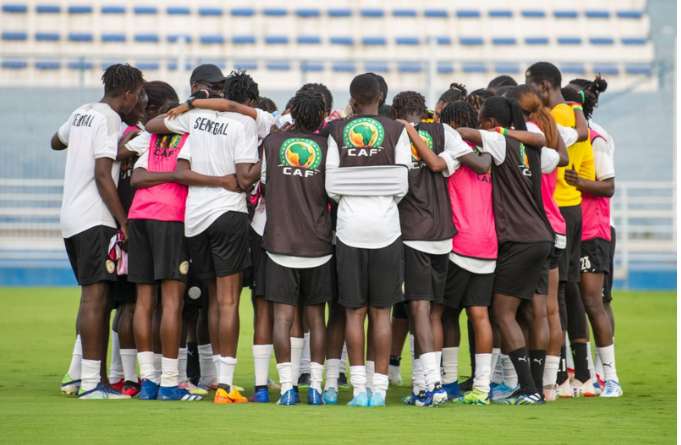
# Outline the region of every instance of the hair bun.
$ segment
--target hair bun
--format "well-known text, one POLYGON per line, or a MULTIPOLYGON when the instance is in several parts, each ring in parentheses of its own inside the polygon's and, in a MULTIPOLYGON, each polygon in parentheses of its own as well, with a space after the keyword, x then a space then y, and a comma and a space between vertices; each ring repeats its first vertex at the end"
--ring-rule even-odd
POLYGON ((606 80, 602 78, 600 74, 598 75, 597 75, 593 82, 592 87, 593 85, 593 92, 598 95, 599 94, 606 91, 608 85, 606 80))
POLYGON ((461 92, 464 96, 467 95, 467 90, 465 86, 461 84, 455 83, 451 83, 450 85, 450 89, 456 90, 461 92))

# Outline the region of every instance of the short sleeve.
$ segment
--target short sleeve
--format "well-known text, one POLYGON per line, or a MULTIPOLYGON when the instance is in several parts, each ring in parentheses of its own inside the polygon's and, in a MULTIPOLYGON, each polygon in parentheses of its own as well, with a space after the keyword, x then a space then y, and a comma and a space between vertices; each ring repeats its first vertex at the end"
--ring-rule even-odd
POLYGON ((141 168, 147 169, 148 171, 148 162, 149 150, 146 150, 146 151, 142 153, 136 162, 135 161, 134 169, 141 168))
POLYGON ((261 165, 261 176, 260 180, 262 184, 266 184, 266 156, 263 154, 261 165))
POLYGON ((601 137, 594 139, 592 143, 594 158, 594 165, 596 180, 603 181, 615 177, 614 159, 610 151, 610 145, 601 137))
POLYGON ((576 143, 578 138, 578 134, 576 130, 568 127, 565 127, 557 123, 558 132, 563 140, 566 147, 568 147, 576 143))
POLYGON ((60 127, 57 133, 58 137, 63 144, 68 146, 71 127, 71 123, 73 120, 73 115, 71 115, 67 121, 60 127))
MULTIPOLYGON (((178 155, 178 160, 180 159, 188 161, 191 163, 191 148, 189 144, 185 142, 185 144, 182 148, 182 149, 178 155)), ((186 141, 189 142, 189 139, 186 141)))
POLYGON ((482 152, 490 153, 496 165, 500 165, 505 161, 506 153, 506 140, 504 136, 499 133, 481 130, 482 146, 482 152))
POLYGON ((167 117, 163 120, 166 128, 174 133, 180 134, 184 134, 190 132, 191 127, 190 122, 192 117, 192 113, 187 113, 187 112, 178 116, 174 120, 167 117))
POLYGON ((261 140, 268 136, 271 128, 275 121, 275 117, 270 113, 260 109, 256 109, 255 108, 257 117, 256 116, 257 137, 261 140))
POLYGON ((149 150, 151 139, 151 134, 147 132, 143 132, 130 140, 124 147, 130 151, 136 153, 139 155, 149 150))
POLYGON ((445 144, 444 151, 438 155, 445 160, 448 168, 441 173, 446 177, 448 177, 455 173, 462 163, 457 159, 473 152, 469 145, 465 143, 459 134, 447 124, 443 124, 445 144))
POLYGON ((403 129, 397 143, 395 147, 395 165, 404 165, 411 169, 412 165, 411 158, 411 143, 408 135, 406 129, 403 129))
POLYGON ((558 165, 560 159, 560 155, 556 151, 552 149, 542 148, 541 153, 541 167, 542 173, 547 174, 552 173, 558 165))
POLYGON ((94 149, 94 155, 95 159, 104 158, 109 158, 115 160, 117 156, 120 125, 120 117, 112 111, 112 113, 102 114, 102 119, 97 119, 97 128, 94 133, 94 139, 93 143, 94 149))
POLYGON ((247 137, 244 130, 244 125, 240 126, 235 126, 234 151, 234 161, 236 164, 243 163, 258 163, 258 154, 255 135, 252 132, 250 137, 247 137))

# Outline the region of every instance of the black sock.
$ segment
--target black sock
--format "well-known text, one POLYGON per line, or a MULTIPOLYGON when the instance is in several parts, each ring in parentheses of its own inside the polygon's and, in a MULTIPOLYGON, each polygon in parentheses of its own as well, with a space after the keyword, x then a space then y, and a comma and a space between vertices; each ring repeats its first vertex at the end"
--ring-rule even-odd
POLYGON ((200 369, 198 347, 198 343, 191 343, 187 342, 187 375, 190 380, 193 384, 197 384, 200 378, 200 369))
POLYGON ((567 355, 566 346, 561 346, 559 369, 557 375, 557 385, 562 385, 568 378, 566 360, 567 355))
POLYGON ((475 332, 472 324, 469 320, 467 325, 468 331, 469 349, 471 368, 471 376, 475 376, 475 366, 476 368, 475 359, 475 353, 476 349, 475 346, 475 332))
POLYGON ((400 366, 401 356, 395 356, 391 355, 390 358, 389 365, 394 366, 400 366))
POLYGON ((224 384, 218 384, 218 389, 222 389, 225 390, 229 395, 232 391, 232 387, 230 385, 224 384))
POLYGON ((259 386, 255 386, 255 391, 257 391, 261 389, 266 389, 269 387, 266 385, 263 385, 259 386))
POLYGON ((513 364, 517 374, 520 387, 520 392, 524 394, 533 394, 537 392, 532 376, 529 361, 525 347, 523 347, 511 352, 508 354, 513 364))
POLYGON ((547 354, 547 350, 533 350, 529 352, 531 372, 535 387, 540 393, 543 389, 543 378, 545 366, 545 362, 547 354))
POLYGON ((572 343, 571 346, 573 357, 574 364, 575 368, 575 379, 583 383, 587 381, 591 376, 588 364, 587 346, 586 343, 572 343))

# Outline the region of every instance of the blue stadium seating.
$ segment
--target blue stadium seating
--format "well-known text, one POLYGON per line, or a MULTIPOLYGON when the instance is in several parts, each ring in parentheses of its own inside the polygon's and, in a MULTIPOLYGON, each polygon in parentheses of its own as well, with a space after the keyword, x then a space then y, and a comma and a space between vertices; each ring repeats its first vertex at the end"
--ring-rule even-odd
POLYGON ((159 38, 158 34, 148 33, 144 33, 146 34, 135 34, 134 38, 136 42, 147 43, 155 43, 159 42, 159 38))
POLYGON ((336 62, 332 64, 332 67, 333 71, 340 72, 354 72, 356 71, 356 67, 354 63, 350 62, 336 62))
POLYGON ((270 36, 265 36, 265 40, 264 38, 266 44, 278 44, 276 45, 288 44, 289 40, 290 39, 286 36, 276 35, 268 35, 270 36))
POLYGON ((93 10, 92 6, 77 6, 73 5, 75 6, 69 6, 68 9, 68 13, 71 14, 90 14, 94 11, 93 10))
POLYGON ((36 12, 41 14, 46 13, 53 14, 60 13, 62 8, 58 5, 37 5, 36 8, 36 12))
POLYGON ((282 71, 287 71, 291 70, 291 64, 287 62, 270 62, 266 63, 266 65, 267 70, 282 71))
POLYGON ((388 73, 389 71, 389 67, 387 63, 377 63, 373 62, 375 63, 366 63, 364 64, 364 68, 367 72, 382 73, 388 73))
POLYGON ((302 35, 297 37, 297 43, 300 44, 308 44, 306 45, 312 44, 316 45, 317 44, 321 44, 321 37, 319 36, 308 36, 310 35, 302 36, 302 35))
POLYGON ((29 35, 25 32, 12 32, 4 31, 6 32, 2 32, 2 40, 8 40, 23 41, 27 40, 28 36, 29 35))
POLYGON ((28 62, 23 60, 3 60, 2 62, 2 66, 3 68, 12 69, 24 69, 28 67, 28 62))
POLYGON ((300 67, 302 71, 316 72, 324 71, 325 67, 323 63, 304 62, 300 64, 300 67))
POLYGON ((57 61, 36 61, 34 66, 38 69, 43 70, 59 70, 61 67, 61 62, 57 61))
POLYGON ((215 8, 203 7, 198 9, 198 11, 199 15, 204 16, 222 16, 223 12, 224 11, 220 8, 215 8))
POLYGON ((133 8, 134 13, 138 15, 154 15, 158 14, 158 9, 157 7, 149 6, 137 6, 133 8))
POLYGON ((122 33, 106 33, 101 35, 101 40, 104 42, 125 42, 127 39, 126 35, 122 33))
POLYGON ((1 7, 3 12, 12 13, 26 13, 28 9, 29 8, 25 5, 19 4, 5 4, 1 7))
POLYGON ((393 16, 396 17, 416 17, 417 15, 416 10, 412 9, 395 9, 397 10, 393 10, 393 16))
POLYGON ((69 33, 68 38, 69 41, 76 42, 92 42, 93 40, 93 34, 91 33, 69 33))
POLYGON ((59 33, 37 32, 35 36, 36 41, 59 41, 60 37, 59 33))
POLYGON ((126 10, 127 9, 123 6, 102 6, 101 11, 104 14, 124 14, 126 10))
POLYGON ((234 36, 231 41, 235 44, 254 44, 256 41, 256 37, 251 35, 242 35, 238 36, 234 36))

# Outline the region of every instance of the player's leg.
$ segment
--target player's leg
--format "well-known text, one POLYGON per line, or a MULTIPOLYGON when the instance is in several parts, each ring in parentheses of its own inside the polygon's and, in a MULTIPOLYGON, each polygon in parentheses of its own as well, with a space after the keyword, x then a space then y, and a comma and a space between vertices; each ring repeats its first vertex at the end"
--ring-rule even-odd
POLYGON ((329 313, 327 328, 327 339, 326 352, 327 356, 326 365, 326 379, 324 388, 323 399, 326 404, 332 404, 337 403, 337 392, 338 394, 341 361, 345 340, 345 328, 346 322, 345 307, 339 304, 337 298, 327 304, 329 313))
POLYGON ((552 401, 556 399, 556 380, 559 367, 561 347, 564 340, 564 334, 562 330, 558 300, 558 289, 559 279, 558 268, 554 267, 549 270, 549 294, 547 298, 547 317, 549 325, 549 341, 543 379, 544 389, 544 396, 546 401, 552 401))
POLYGON ((269 401, 268 386, 270 361, 274 350, 273 341, 273 335, 274 311, 272 303, 266 300, 263 294, 257 297, 253 298, 255 313, 255 319, 253 345, 252 351, 254 360, 255 376, 255 391, 250 400, 254 402, 261 402, 265 403, 269 401))
POLYGON ((320 304, 305 306, 305 319, 309 328, 310 348, 310 382, 308 392, 308 404, 317 405, 323 404, 321 395, 322 391, 321 385, 323 376, 324 362, 327 341, 326 337, 325 314, 325 303, 320 304))
POLYGON ((372 338, 375 354, 375 371, 373 377, 373 385, 374 389, 371 400, 369 402, 369 406, 384 406, 386 394, 389 385, 388 376, 388 371, 391 345, 392 335, 390 320, 391 303, 388 307, 375 308, 377 307, 369 307, 370 327, 373 333, 372 338))
POLYGON ((409 334, 409 323, 405 307, 405 303, 401 302, 394 305, 392 312, 392 329, 393 333, 391 351, 389 371, 389 376, 390 384, 395 385, 399 385, 403 382, 400 372, 400 367, 401 357, 407 335, 409 334))
POLYGON ((297 299, 296 308, 290 334, 291 348, 291 356, 293 387, 298 401, 299 399, 298 377, 300 373, 300 366, 304 349, 304 333, 303 329, 304 305, 301 299, 297 299))
MULTIPOLYGON (((118 309, 123 311, 119 323, 119 335, 121 359, 124 373, 124 384, 122 389, 122 393, 127 395, 134 396, 138 394, 141 388, 138 381, 137 368, 137 349, 134 337, 133 321, 136 304, 135 302, 128 302, 118 309)), ((135 301, 136 299, 136 288, 135 290, 135 301)))
POLYGON ((122 390, 124 378, 123 368, 121 358, 120 349, 119 333, 118 335, 120 321, 123 311, 120 303, 119 302, 115 308, 115 314, 111 323, 111 330, 110 334, 111 340, 111 361, 109 367, 108 379, 111 386, 117 388, 118 390, 122 390))
MULTIPOLYGON (((535 386, 539 391, 543 390, 543 377, 547 352, 549 341, 549 328, 546 309, 546 303, 547 295, 538 292, 531 301, 524 301, 521 305, 521 312, 529 327, 529 341, 527 344, 529 352, 530 367, 535 386)), ((548 270, 547 273, 547 285, 546 289, 548 289, 548 270)))
POLYGON ((461 395, 458 383, 458 359, 460 340, 459 318, 462 308, 453 308, 448 305, 445 305, 441 319, 443 331, 442 368, 443 368, 442 377, 443 388, 447 391, 448 399, 453 400, 461 395))
POLYGON ((292 405, 296 403, 295 391, 293 388, 293 372, 291 360, 292 350, 291 336, 290 335, 294 321, 296 309, 295 305, 283 303, 274 303, 274 316, 273 339, 274 349, 281 388, 281 395, 278 404, 287 405, 292 405))
POLYGON ((351 384, 353 388, 353 399, 350 403, 354 406, 368 406, 366 369, 364 363, 364 350, 365 340, 364 325, 368 311, 367 307, 356 308, 346 307, 346 326, 345 335, 348 352, 348 359, 350 363, 351 384))
POLYGON ((242 276, 242 271, 233 275, 216 278, 217 286, 217 302, 219 317, 219 329, 218 333, 220 346, 219 353, 218 382, 218 391, 216 395, 216 404, 220 399, 220 395, 228 397, 233 404, 247 401, 233 387, 234 370, 237 362, 236 355, 240 325, 239 312, 239 305, 242 276))
POLYGON ((595 396, 595 391, 591 377, 589 366, 587 342, 587 333, 589 328, 584 305, 580 292, 579 283, 575 282, 568 282, 566 285, 566 304, 568 315, 568 333, 574 366, 574 379, 572 384, 575 396, 580 397, 591 397, 595 396))
POLYGON ((140 399, 145 400, 155 400, 157 396, 158 388, 160 381, 156 381, 156 375, 154 367, 154 359, 152 329, 152 323, 153 313, 157 303, 157 286, 153 284, 141 284, 137 283, 137 302, 135 308, 133 323, 133 327, 135 342, 138 352, 138 359, 142 384, 140 399))
POLYGON ((300 373, 298 381, 298 386, 303 387, 309 387, 310 383, 311 375, 310 376, 311 370, 310 341, 310 331, 305 317, 303 317, 304 346, 303 353, 301 360, 300 369, 300 373))
POLYGON ((157 302, 152 317, 152 337, 154 364, 154 369, 156 381, 161 382, 162 366, 162 360, 163 356, 162 352, 161 333, 161 324, 163 309, 162 302, 160 298, 160 288, 157 297, 157 302))
POLYGON ((476 365, 473 386, 473 390, 467 393, 462 397, 456 400, 460 403, 486 405, 490 403, 489 399, 491 372, 492 353, 493 345, 493 336, 492 329, 489 317, 489 310, 487 306, 471 306, 466 308, 467 317, 470 321, 475 332, 476 338, 476 346, 475 353, 476 365))

